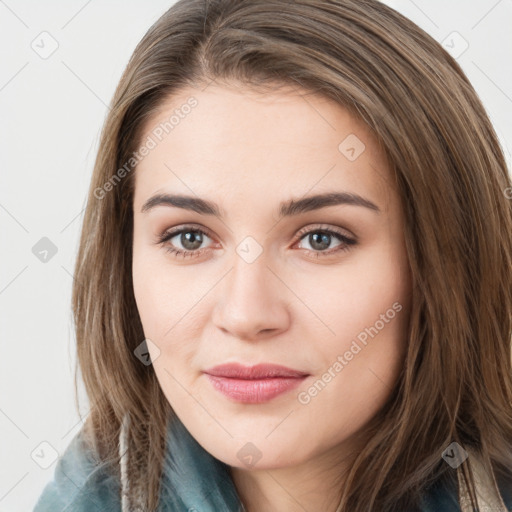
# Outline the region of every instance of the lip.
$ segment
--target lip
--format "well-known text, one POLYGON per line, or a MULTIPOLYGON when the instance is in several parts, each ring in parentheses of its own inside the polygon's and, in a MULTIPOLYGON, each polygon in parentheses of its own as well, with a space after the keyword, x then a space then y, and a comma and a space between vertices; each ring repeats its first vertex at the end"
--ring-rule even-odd
POLYGON ((210 368, 204 372, 215 389, 236 402, 249 403, 261 403, 266 402, 298 386, 309 374, 301 371, 274 364, 264 363, 253 366, 245 366, 238 363, 227 363, 210 368))

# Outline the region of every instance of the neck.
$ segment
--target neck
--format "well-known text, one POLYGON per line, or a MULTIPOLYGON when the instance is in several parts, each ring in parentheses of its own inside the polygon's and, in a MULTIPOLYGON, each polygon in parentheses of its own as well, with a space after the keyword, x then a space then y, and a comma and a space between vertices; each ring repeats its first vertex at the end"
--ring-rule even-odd
POLYGON ((345 456, 343 461, 331 455, 339 450, 332 448, 329 453, 295 466, 264 469, 249 469, 234 467, 230 469, 233 480, 246 512, 258 512, 262 510, 266 512, 302 512, 306 510, 312 512, 337 512, 340 504, 341 494, 346 473, 353 458, 345 456))

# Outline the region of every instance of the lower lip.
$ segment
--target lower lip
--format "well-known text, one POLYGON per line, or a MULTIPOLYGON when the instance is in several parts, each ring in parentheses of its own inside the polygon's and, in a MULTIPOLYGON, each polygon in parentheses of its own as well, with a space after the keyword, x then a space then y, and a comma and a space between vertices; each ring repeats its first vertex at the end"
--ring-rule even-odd
POLYGON ((214 376, 206 374, 215 389, 232 399, 238 402, 249 403, 261 403, 266 402, 281 394, 291 390, 299 386, 306 377, 285 377, 247 380, 214 376))

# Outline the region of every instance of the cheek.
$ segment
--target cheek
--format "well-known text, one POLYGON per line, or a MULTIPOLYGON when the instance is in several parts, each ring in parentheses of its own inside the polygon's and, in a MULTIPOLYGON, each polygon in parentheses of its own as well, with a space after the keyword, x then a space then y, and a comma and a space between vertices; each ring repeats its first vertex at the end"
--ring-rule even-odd
MULTIPOLYGON (((301 389, 297 399, 302 414, 310 418, 325 417, 326 421, 323 425, 323 437, 336 439, 357 431, 363 427, 386 403, 395 386, 403 365, 405 349, 404 310, 396 301, 393 306, 386 304, 373 309, 377 316, 367 313, 368 319, 373 318, 365 324, 361 316, 346 328, 355 334, 343 334, 324 348, 324 367, 301 389), (384 321, 379 317, 381 310, 384 315, 384 321), (363 321, 360 329, 359 321, 363 321)), ((344 326, 339 323, 340 332, 344 332, 344 326)))
POLYGON ((186 339, 198 339, 200 324, 197 317, 201 310, 197 305, 208 290, 208 283, 204 282, 201 286, 197 285, 197 272, 195 277, 191 274, 192 268, 182 267, 179 272, 170 268, 162 256, 155 258, 154 254, 135 250, 132 269, 134 294, 145 337, 153 342, 148 347, 158 378, 167 388, 172 387, 173 379, 169 376, 181 374, 183 370, 189 367, 197 347, 192 343, 188 343, 186 339))
POLYGON ((302 403, 316 402, 316 408, 331 407, 333 402, 339 404, 344 416, 357 417, 361 415, 360 407, 373 414, 391 392, 401 370, 406 348, 410 289, 408 275, 404 270, 405 261, 401 255, 382 257, 383 252, 377 252, 363 261, 359 261, 350 268, 344 267, 337 278, 329 283, 323 294, 318 291, 309 294, 310 303, 317 305, 320 316, 329 327, 328 336, 322 336, 322 358, 323 368, 319 370, 314 388, 305 389, 302 403))
POLYGON ((398 256, 393 258, 376 250, 338 267, 324 270, 325 278, 319 272, 297 278, 294 290, 307 306, 313 315, 307 314, 311 321, 318 325, 318 335, 323 337, 333 351, 339 351, 343 344, 355 337, 377 322, 385 315, 386 327, 382 330, 389 332, 393 329, 400 332, 408 301, 409 285, 403 270, 403 262, 398 256), (393 328, 386 320, 393 320, 393 328))
POLYGON ((163 249, 159 250, 139 248, 135 245, 133 258, 132 273, 134 293, 137 306, 146 335, 151 334, 145 330, 150 329, 152 335, 160 337, 177 322, 185 312, 187 304, 194 299, 194 290, 190 283, 195 281, 187 277, 186 273, 173 271, 166 260, 163 249))
POLYGON ((132 273, 134 296, 144 332, 145 337, 151 339, 158 349, 152 348, 149 344, 149 351, 154 362, 156 353, 161 357, 164 349, 162 341, 166 338, 166 334, 170 338, 173 332, 172 327, 177 322, 175 318, 177 305, 177 297, 167 275, 169 274, 162 266, 162 261, 158 261, 146 250, 139 248, 135 244, 133 256, 132 273))

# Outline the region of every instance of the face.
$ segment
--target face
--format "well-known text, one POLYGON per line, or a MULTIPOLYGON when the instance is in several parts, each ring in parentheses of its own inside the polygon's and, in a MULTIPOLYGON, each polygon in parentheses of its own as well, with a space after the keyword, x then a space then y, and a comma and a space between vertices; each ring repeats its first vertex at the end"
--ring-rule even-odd
POLYGON ((400 202, 383 153, 368 128, 339 105, 323 97, 282 88, 264 96, 245 87, 209 86, 204 90, 187 88, 167 100, 145 126, 142 140, 149 149, 136 168, 134 200, 133 281, 136 301, 156 375, 170 405, 196 440, 214 456, 232 467, 269 469, 294 465, 340 451, 385 404, 402 368, 406 345, 410 282, 400 202), (234 364, 216 372, 214 366, 234 364))

